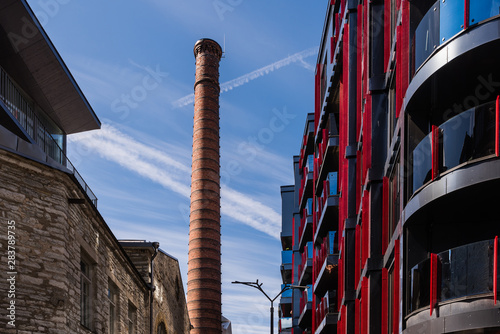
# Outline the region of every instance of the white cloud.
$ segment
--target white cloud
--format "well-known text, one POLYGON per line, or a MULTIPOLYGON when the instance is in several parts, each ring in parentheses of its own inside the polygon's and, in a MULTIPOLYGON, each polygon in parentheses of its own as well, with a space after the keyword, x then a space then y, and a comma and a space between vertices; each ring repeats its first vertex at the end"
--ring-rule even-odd
MULTIPOLYGON (((184 197, 189 198, 190 194, 190 184, 184 180, 189 179, 190 168, 178 162, 176 158, 166 153, 143 144, 124 134, 115 128, 104 123, 101 130, 77 134, 68 137, 69 141, 78 143, 98 153, 101 157, 117 163, 121 166, 171 190, 184 197)), ((228 187, 221 187, 221 213, 266 234, 278 239, 281 226, 281 217, 279 213, 259 201, 228 187)))
MULTIPOLYGON (((305 63, 303 59, 317 54, 317 47, 313 47, 299 52, 268 65, 251 72, 229 81, 225 82, 220 85, 221 93, 223 93, 245 84, 260 77, 268 74, 282 67, 287 66, 295 62, 299 62, 303 67, 305 63)), ((173 106, 176 108, 182 107, 194 103, 194 94, 190 94, 173 102, 173 106)))

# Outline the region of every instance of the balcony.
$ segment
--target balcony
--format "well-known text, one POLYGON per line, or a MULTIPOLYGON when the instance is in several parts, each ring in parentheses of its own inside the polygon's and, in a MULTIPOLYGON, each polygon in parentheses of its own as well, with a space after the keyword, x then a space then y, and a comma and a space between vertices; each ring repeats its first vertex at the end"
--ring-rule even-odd
POLYGON ((308 198, 306 206, 302 211, 301 222, 299 229, 299 249, 303 249, 308 241, 312 241, 313 223, 313 198, 308 198))
MULTIPOLYGON (((496 132, 496 113, 495 102, 490 102, 463 112, 454 117, 437 127, 420 141, 411 152, 409 162, 410 166, 409 195, 411 196, 441 174, 446 173, 463 165, 481 159, 495 156, 495 147, 498 134, 496 132)), ((410 142, 415 140, 410 137, 410 142)))
POLYGON ((314 239, 315 243, 321 243, 322 240, 326 235, 328 231, 338 230, 338 211, 339 199, 337 189, 337 172, 332 172, 328 174, 327 179, 323 181, 323 187, 322 196, 318 198, 317 213, 316 211, 317 219, 317 224, 314 239))
POLYGON ((301 146, 299 164, 299 168, 304 168, 308 161, 307 160, 308 156, 314 153, 314 114, 311 113, 307 115, 307 117, 304 131, 303 140, 301 146))
POLYGON ((298 266, 299 278, 299 285, 306 285, 312 283, 312 274, 313 252, 313 243, 308 241, 303 250, 302 255, 302 263, 298 266))
MULTIPOLYGON (((499 262, 494 263, 495 255, 494 239, 474 243, 451 249, 437 254, 437 262, 434 269, 431 268, 431 260, 427 259, 419 263, 411 269, 408 277, 409 299, 407 310, 411 313, 430 306, 430 301, 432 296, 435 303, 444 303, 459 299, 483 298, 492 299, 494 291, 498 277, 492 276, 499 262), (435 297, 431 295, 431 279, 436 286, 435 297), (435 271, 434 275, 430 271, 435 271)), ((460 313, 468 311, 464 309, 460 313)))
POLYGON ((298 325, 303 329, 306 329, 311 327, 312 321, 312 299, 313 301, 312 295, 313 297, 312 290, 312 286, 308 285, 309 288, 302 292, 302 296, 300 299, 300 307, 301 313, 299 317, 298 325))
POLYGON ((313 176, 314 164, 314 159, 312 155, 309 155, 307 161, 306 166, 302 170, 301 186, 299 190, 300 210, 304 209, 307 203, 307 199, 312 197, 313 183, 314 174, 313 176))
POLYGON ((282 282, 286 284, 291 284, 292 270, 292 261, 293 251, 291 250, 285 250, 287 251, 282 251, 282 263, 280 269, 282 277, 282 282))
POLYGON ((330 231, 323 241, 313 264, 313 268, 316 279, 314 286, 314 292, 317 296, 321 296, 325 294, 327 290, 332 290, 337 288, 338 278, 338 246, 337 233, 334 231, 330 231))
POLYGON ((337 310, 338 309, 337 302, 336 291, 331 291, 326 293, 323 297, 319 299, 319 303, 316 309, 315 315, 316 317, 315 321, 317 325, 313 332, 316 334, 324 334, 329 333, 336 332, 336 324, 338 319, 338 315, 337 310))
MULTIPOLYGON (((5 122, 15 122, 18 129, 9 129, 17 134, 20 138, 16 147, 8 147, 14 150, 24 153, 26 148, 31 147, 37 147, 43 152, 42 154, 36 153, 35 158, 51 166, 58 167, 73 176, 77 183, 88 197, 92 204, 97 208, 97 198, 76 169, 67 157, 64 150, 65 141, 65 137, 62 131, 46 117, 43 117, 43 112, 34 112, 41 109, 33 103, 31 98, 27 96, 4 70, 0 66, 0 107, 13 116, 5 122)), ((37 148, 33 148, 29 152, 36 152, 37 148)))
POLYGON ((293 322, 292 317, 287 317, 283 318, 280 318, 279 321, 279 332, 282 333, 291 333, 291 330, 293 326, 293 322))
POLYGON ((329 113, 328 120, 326 123, 326 128, 320 130, 321 136, 318 136, 321 140, 318 145, 318 157, 315 168, 316 172, 316 195, 320 195, 323 188, 323 181, 328 177, 329 173, 338 171, 339 166, 338 149, 339 143, 337 114, 333 113, 329 113))
MULTIPOLYGON (((293 291, 292 289, 287 289, 281 294, 280 299, 280 306, 282 309, 286 307, 283 305, 287 305, 292 303, 293 291)), ((282 284, 281 287, 282 291, 288 284, 282 284)))
POLYGON ((443 1, 437 0, 431 7, 423 17, 414 32, 412 44, 414 70, 418 70, 435 51, 442 45, 446 43, 456 35, 468 27, 472 26, 488 19, 499 15, 500 0, 481 0, 467 1, 468 7, 464 6, 465 1, 452 1, 454 0, 443 1), (464 17, 468 17, 468 21, 464 23, 464 17))

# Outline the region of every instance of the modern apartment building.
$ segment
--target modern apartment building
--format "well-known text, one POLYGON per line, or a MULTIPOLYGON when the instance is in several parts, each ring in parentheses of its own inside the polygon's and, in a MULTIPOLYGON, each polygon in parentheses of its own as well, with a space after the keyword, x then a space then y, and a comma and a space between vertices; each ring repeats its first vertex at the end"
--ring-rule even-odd
POLYGON ((295 185, 293 189, 294 205, 283 205, 284 211, 291 207, 293 218, 283 212, 283 235, 291 234, 294 253, 291 272, 291 284, 303 283, 301 276, 312 256, 312 293, 310 326, 300 317, 307 313, 305 299, 299 304, 299 314, 295 313, 295 298, 290 307, 293 311, 290 331, 294 333, 427 333, 500 333, 500 310, 498 300, 498 256, 499 214, 495 207, 500 179, 499 109, 500 81, 500 1, 485 0, 465 1, 452 0, 424 1, 391 0, 379 1, 328 1, 315 76, 314 125, 308 117, 298 160, 294 158, 295 185))
POLYGON ((158 248, 158 243, 139 241, 118 241, 97 209, 97 198, 66 156, 66 135, 100 128, 100 122, 66 66, 25 0, 3 0, 0 4, 0 258, 0 333, 159 333, 190 333, 190 324, 178 261, 158 248))

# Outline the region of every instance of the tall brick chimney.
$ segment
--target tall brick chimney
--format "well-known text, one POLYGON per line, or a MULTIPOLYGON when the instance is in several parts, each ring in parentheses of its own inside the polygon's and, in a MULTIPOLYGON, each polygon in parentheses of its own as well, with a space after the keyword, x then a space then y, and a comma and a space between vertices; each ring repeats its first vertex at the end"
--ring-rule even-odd
POLYGON ((210 39, 201 39, 194 45, 194 53, 196 60, 196 75, 194 89, 195 93, 191 188, 190 222, 188 268, 187 302, 189 315, 191 323, 194 327, 190 334, 220 334, 222 330, 221 325, 221 256, 220 233, 220 202, 219 127, 219 64, 222 54, 222 50, 218 43, 210 39))

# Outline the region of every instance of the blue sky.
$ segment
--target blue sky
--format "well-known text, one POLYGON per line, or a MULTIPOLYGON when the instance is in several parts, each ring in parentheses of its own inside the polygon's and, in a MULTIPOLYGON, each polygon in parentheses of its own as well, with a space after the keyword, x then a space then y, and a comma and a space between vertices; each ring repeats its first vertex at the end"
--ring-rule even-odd
POLYGON ((101 130, 68 136, 69 157, 99 199, 98 208, 118 239, 141 239, 160 242, 161 249, 179 259, 185 285, 187 268, 189 197, 193 109, 192 98, 195 68, 193 46, 199 38, 212 38, 225 47, 225 56, 220 63, 221 100, 222 240, 223 314, 232 321, 234 334, 263 333, 269 331, 269 302, 255 289, 229 283, 235 280, 260 281, 269 295, 278 293, 280 286, 280 241, 281 209, 280 186, 293 183, 292 156, 298 154, 307 112, 314 111, 314 68, 323 25, 327 1, 243 0, 119 0, 27 0, 103 124, 101 130))

